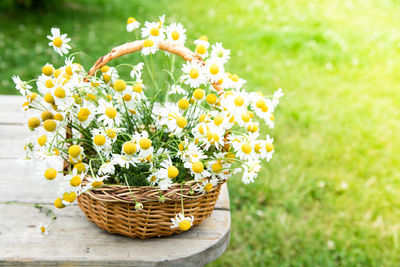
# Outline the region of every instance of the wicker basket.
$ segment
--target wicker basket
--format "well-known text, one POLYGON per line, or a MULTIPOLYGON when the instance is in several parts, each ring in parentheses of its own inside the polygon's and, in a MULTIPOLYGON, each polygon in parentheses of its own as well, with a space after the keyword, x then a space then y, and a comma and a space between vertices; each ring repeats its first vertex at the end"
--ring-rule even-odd
MULTIPOLYGON (((159 201, 160 193, 157 188, 148 186, 130 188, 136 200, 143 204, 143 209, 138 212, 135 208, 135 203, 127 186, 117 185, 107 185, 85 192, 78 197, 78 204, 89 220, 95 223, 100 227, 111 233, 115 233, 130 237, 138 237, 143 239, 152 237, 168 236, 182 231, 178 228, 171 228, 171 218, 182 211, 182 205, 181 198, 183 198, 183 205, 185 216, 194 216, 194 220, 193 225, 199 225, 203 220, 211 215, 220 192, 222 182, 205 194, 196 193, 191 194, 197 183, 193 181, 183 185, 179 184, 173 184, 169 189, 162 192, 165 199, 164 203, 159 201)), ((139 40, 133 42, 124 44, 113 49, 106 55, 100 58, 94 65, 88 73, 90 76, 95 74, 98 69, 105 65, 111 60, 121 56, 139 51, 143 48, 143 40, 139 40)), ((184 60, 189 61, 195 59, 205 63, 186 47, 172 44, 168 42, 160 42, 159 49, 181 56, 184 60)), ((212 85, 218 92, 222 93, 223 91, 219 84, 215 83, 212 85)), ((71 134, 67 130, 67 137, 71 134)))

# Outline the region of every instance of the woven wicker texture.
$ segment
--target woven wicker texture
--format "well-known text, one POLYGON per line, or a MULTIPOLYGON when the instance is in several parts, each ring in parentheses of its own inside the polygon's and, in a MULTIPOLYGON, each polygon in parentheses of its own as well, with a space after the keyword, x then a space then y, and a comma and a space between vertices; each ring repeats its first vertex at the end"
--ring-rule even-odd
MULTIPOLYGON (((78 204, 89 220, 95 223, 101 228, 111 233, 115 233, 130 237, 137 237, 143 239, 153 237, 166 236, 182 232, 179 228, 171 228, 171 218, 182 212, 182 206, 181 197, 183 200, 183 205, 185 216, 194 216, 193 226, 197 226, 205 219, 211 215, 220 192, 222 182, 205 194, 195 193, 191 194, 196 187, 196 182, 192 181, 182 186, 181 184, 173 184, 168 190, 162 191, 162 195, 166 198, 164 202, 159 202, 160 192, 157 188, 147 186, 139 187, 130 187, 119 185, 107 185, 86 192, 78 196, 78 204), (137 201, 143 203, 143 209, 138 212, 135 208, 135 202, 131 195, 132 193, 137 201)), ((105 65, 110 61, 121 56, 139 51, 143 48, 143 40, 139 40, 113 48, 109 53, 97 60, 89 72, 90 76, 94 75, 98 69, 105 65)), ((201 59, 197 57, 194 53, 184 46, 178 46, 168 42, 160 42, 159 47, 160 49, 180 56, 187 61, 195 59, 205 64, 201 59)), ((212 85, 220 94, 224 91, 217 82, 212 85)), ((71 133, 67 131, 67 135, 71 133)))

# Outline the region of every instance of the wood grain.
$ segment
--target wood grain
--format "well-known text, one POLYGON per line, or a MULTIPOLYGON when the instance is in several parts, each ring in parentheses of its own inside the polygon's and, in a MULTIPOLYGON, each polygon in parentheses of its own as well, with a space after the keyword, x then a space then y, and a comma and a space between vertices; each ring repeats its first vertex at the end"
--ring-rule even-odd
POLYGON ((200 225, 182 234, 164 238, 154 238, 146 240, 132 239, 117 235, 111 235, 102 230, 86 219, 79 208, 75 205, 66 209, 56 210, 57 218, 48 236, 42 236, 38 231, 38 222, 46 223, 50 219, 31 206, 16 204, 3 204, 8 201, 15 201, 27 203, 39 203, 51 208, 55 197, 56 185, 38 177, 34 165, 23 164, 17 159, 23 156, 22 146, 23 140, 29 132, 23 125, 24 117, 20 104, 24 101, 23 97, 9 96, 0 96, 0 172, 0 266, 7 265, 44 266, 201 266, 218 258, 225 250, 229 243, 230 223, 229 197, 226 183, 222 186, 220 195, 213 214, 200 225))

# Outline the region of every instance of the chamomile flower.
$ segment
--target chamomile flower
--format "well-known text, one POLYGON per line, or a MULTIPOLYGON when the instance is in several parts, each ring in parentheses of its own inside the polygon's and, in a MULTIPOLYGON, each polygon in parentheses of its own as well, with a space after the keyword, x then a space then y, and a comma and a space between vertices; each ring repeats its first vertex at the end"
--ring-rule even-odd
POLYGON ((171 222, 172 222, 171 228, 178 228, 182 231, 186 231, 190 229, 191 228, 193 224, 194 218, 193 216, 187 217, 185 217, 182 213, 178 213, 175 218, 171 218, 171 222))
POLYGON ((195 191, 199 192, 204 194, 209 192, 218 184, 218 180, 214 179, 206 179, 199 183, 197 184, 197 188, 195 188, 195 191))
POLYGON ((203 59, 207 57, 208 57, 208 49, 210 45, 210 43, 206 40, 203 38, 204 39, 199 39, 195 41, 194 42, 196 46, 195 51, 196 55, 203 59))
POLYGON ((165 37, 164 32, 164 28, 162 27, 161 26, 159 22, 145 22, 145 24, 141 31, 142 35, 142 38, 146 38, 153 41, 155 43, 159 43, 159 42, 164 40, 165 37))
POLYGON ((143 41, 143 46, 142 51, 141 51, 143 55, 155 54, 155 52, 159 50, 158 44, 159 43, 149 38, 143 41))
POLYGON ((134 18, 133 17, 129 17, 127 20, 126 30, 129 32, 131 32, 140 27, 140 23, 134 18))
POLYGON ((19 76, 15 75, 12 78, 13 82, 15 83, 15 87, 21 94, 25 96, 26 95, 30 93, 30 91, 29 90, 33 87, 31 86, 25 82, 21 80, 19 76))
POLYGON ((83 158, 84 154, 83 153, 83 148, 79 145, 71 145, 68 149, 69 160, 73 163, 75 164, 81 162, 83 158))
POLYGON ((117 71, 116 68, 105 65, 100 69, 101 73, 101 77, 103 81, 107 84, 114 84, 117 79, 119 79, 119 76, 117 71))
POLYGON ((115 167, 112 161, 107 161, 100 165, 98 172, 98 175, 113 175, 115 172, 115 167))
POLYGON ((188 93, 187 91, 183 89, 180 85, 176 84, 172 84, 174 85, 171 85, 171 89, 168 92, 168 94, 176 94, 187 95, 188 93))
POLYGON ((39 223, 38 232, 44 235, 47 235, 48 233, 48 231, 49 225, 43 224, 40 222, 39 223))
POLYGON ((242 87, 246 82, 247 81, 241 78, 236 74, 234 74, 228 73, 228 88, 230 88, 238 90, 242 88, 242 87))
POLYGON ((74 113, 74 118, 76 123, 82 127, 87 128, 91 122, 92 122, 95 117, 96 113, 96 108, 93 104, 88 101, 83 101, 82 100, 81 105, 77 104, 75 105, 76 111, 76 113, 74 113))
POLYGON ((153 154, 154 148, 152 145, 152 141, 149 139, 149 135, 147 131, 143 131, 142 133, 135 133, 132 137, 132 141, 136 144, 137 144, 138 151, 139 153, 138 158, 143 159, 145 159, 152 154, 153 154))
POLYGON ((129 165, 135 166, 138 162, 137 158, 136 158, 133 156, 128 155, 124 153, 122 154, 113 154, 112 157, 112 161, 111 161, 113 165, 119 165, 120 167, 128 169, 131 166, 129 165))
POLYGON ((244 169, 244 170, 242 178, 242 182, 245 184, 253 183, 255 178, 256 178, 261 168, 260 161, 258 160, 252 160, 247 162, 243 165, 244 169))
POLYGON ((99 102, 98 111, 101 115, 98 119, 98 121, 103 122, 105 126, 111 127, 118 126, 121 122, 120 114, 118 112, 118 107, 114 106, 111 102, 108 102, 103 99, 102 98, 99 102))
POLYGON ((181 135, 188 122, 185 116, 184 117, 177 105, 170 103, 166 103, 164 107, 160 109, 160 111, 159 115, 161 116, 160 125, 165 125, 169 128, 167 128, 168 132, 172 133, 175 135, 181 135))
POLYGON ((197 60, 193 59, 192 61, 184 63, 182 67, 182 71, 185 73, 182 77, 184 83, 189 85, 190 87, 195 88, 196 88, 206 83, 205 69, 202 64, 202 63, 197 60))
POLYGON ((133 79, 137 78, 135 79, 141 79, 142 69, 143 71, 144 64, 145 63, 141 62, 139 63, 133 67, 130 73, 131 78, 133 79))
POLYGON ((53 35, 48 35, 47 38, 52 41, 50 43, 49 41, 49 46, 52 46, 57 53, 61 56, 68 53, 71 48, 71 46, 67 43, 72 39, 68 38, 67 39, 67 34, 60 34, 60 30, 57 28, 51 28, 51 34, 53 35))
POLYGON ((184 164, 184 167, 190 170, 191 175, 194 176, 194 180, 197 181, 198 181, 204 178, 210 177, 211 174, 205 168, 204 164, 200 161, 195 162, 189 161, 184 164))
POLYGON ((102 129, 94 129, 90 132, 92 132, 92 136, 93 144, 94 148, 99 152, 106 155, 110 154, 112 152, 112 148, 111 146, 112 142, 105 131, 102 129))
POLYGON ((218 60, 219 61, 223 64, 225 64, 230 58, 230 50, 228 49, 224 49, 221 42, 220 44, 220 42, 218 43, 213 44, 211 48, 212 48, 210 56, 211 57, 218 60))
POLYGON ((166 27, 166 32, 167 40, 172 43, 183 46, 186 40, 186 33, 185 35, 186 29, 184 29, 182 24, 178 23, 172 23, 172 24, 166 27))
POLYGON ((281 88, 278 89, 278 90, 274 92, 272 102, 275 108, 279 103, 279 99, 283 96, 284 96, 284 94, 281 88))
POLYGON ((82 190, 82 192, 85 192, 94 188, 100 187, 104 185, 104 181, 108 179, 108 178, 107 174, 106 176, 102 176, 92 177, 88 176, 87 179, 88 183, 82 190))
POLYGON ((221 65, 221 62, 213 58, 212 58, 208 60, 206 64, 205 71, 207 79, 212 83, 216 83, 223 77, 224 71, 224 67, 222 63, 221 65))

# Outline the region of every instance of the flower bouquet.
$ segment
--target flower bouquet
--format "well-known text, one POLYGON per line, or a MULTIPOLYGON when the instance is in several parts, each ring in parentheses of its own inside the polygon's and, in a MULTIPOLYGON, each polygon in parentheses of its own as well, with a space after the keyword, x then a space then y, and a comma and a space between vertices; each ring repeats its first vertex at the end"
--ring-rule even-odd
MULTIPOLYGON (((65 66, 55 67, 49 63, 42 67, 42 72, 36 80, 24 82, 17 76, 13 77, 16 87, 26 98, 23 108, 29 117, 28 126, 31 131, 25 145, 26 159, 40 160, 39 171, 41 177, 59 185, 59 191, 55 193, 54 207, 61 209, 77 201, 80 207, 89 219, 108 232, 143 238, 168 235, 185 231, 198 224, 212 213, 221 185, 233 175, 239 173, 244 184, 253 183, 261 167, 261 160, 269 161, 274 153, 273 139, 268 135, 262 137, 259 132, 274 127, 274 111, 282 94, 281 88, 268 98, 260 92, 247 92, 242 89, 246 81, 237 75, 226 72, 224 66, 230 58, 230 50, 223 48, 221 43, 210 44, 205 35, 194 41, 194 52, 185 47, 186 31, 180 23, 165 24, 163 15, 157 22, 146 22, 140 32, 142 40, 138 36, 139 22, 132 18, 127 20, 127 31, 135 33, 137 40, 117 47, 97 61, 88 73, 74 58, 73 54, 65 58, 65 66), (140 53, 143 61, 133 64, 107 65, 111 60, 135 52, 140 53), (155 61, 162 71, 155 71, 155 61), (37 90, 32 90, 31 83, 36 83, 37 90), (157 52, 163 59, 154 59, 157 52)), ((62 57, 71 50, 70 39, 56 28, 52 28, 49 45, 62 57)))

